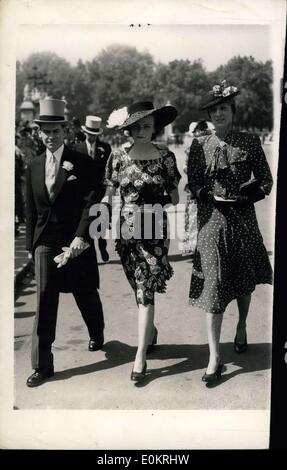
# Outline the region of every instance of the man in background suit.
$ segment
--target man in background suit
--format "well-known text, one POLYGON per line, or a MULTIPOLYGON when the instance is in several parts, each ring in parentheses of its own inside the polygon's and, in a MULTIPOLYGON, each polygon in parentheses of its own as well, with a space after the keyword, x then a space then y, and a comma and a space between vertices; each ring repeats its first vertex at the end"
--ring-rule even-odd
MULTIPOLYGON (((86 137, 86 141, 75 144, 75 149, 80 153, 85 154, 90 156, 93 162, 94 170, 103 184, 104 181, 106 164, 111 153, 111 147, 107 142, 100 141, 99 137, 103 132, 101 125, 102 119, 97 116, 86 116, 86 120, 85 125, 81 127, 86 137)), ((98 241, 102 259, 106 263, 109 259, 109 255, 106 248, 107 246, 107 241, 103 238, 99 237, 98 241)))
POLYGON ((39 125, 41 138, 46 148, 45 152, 34 158, 27 170, 27 225, 26 229, 27 239, 26 249, 34 255, 37 290, 37 307, 32 338, 32 367, 36 371, 27 379, 27 386, 32 387, 40 385, 54 374, 52 347, 55 337, 58 305, 60 292, 72 292, 89 332, 89 350, 94 351, 101 349, 104 342, 104 320, 102 306, 98 290, 99 286, 99 275, 96 254, 89 235, 89 207, 95 202, 100 202, 104 192, 101 182, 97 181, 91 159, 64 146, 65 128, 67 122, 64 118, 65 101, 48 98, 40 102, 40 116, 35 122, 39 125), (65 266, 58 268, 53 258, 61 253, 63 247, 70 247, 71 257, 65 266), (85 249, 86 241, 90 242, 90 246, 85 249))

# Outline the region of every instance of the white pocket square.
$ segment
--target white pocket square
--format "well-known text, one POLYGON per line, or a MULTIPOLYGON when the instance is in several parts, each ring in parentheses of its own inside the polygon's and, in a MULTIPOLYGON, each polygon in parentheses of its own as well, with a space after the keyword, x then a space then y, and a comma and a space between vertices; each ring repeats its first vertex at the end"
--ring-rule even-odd
POLYGON ((76 180, 78 178, 74 175, 72 175, 68 177, 67 180, 68 181, 76 180))

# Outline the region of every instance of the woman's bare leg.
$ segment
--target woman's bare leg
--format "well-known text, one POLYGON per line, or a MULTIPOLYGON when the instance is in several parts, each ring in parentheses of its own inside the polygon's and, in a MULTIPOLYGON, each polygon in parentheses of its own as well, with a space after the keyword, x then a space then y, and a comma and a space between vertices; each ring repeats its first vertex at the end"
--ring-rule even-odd
POLYGON ((147 348, 150 343, 150 338, 152 337, 154 329, 154 305, 149 305, 145 306, 139 303, 138 316, 138 347, 137 351, 133 370, 136 372, 142 372, 146 359, 146 352, 147 348))
POLYGON ((248 315, 250 303, 251 301, 251 294, 248 295, 244 296, 243 296, 237 299, 237 303, 239 312, 239 318, 237 326, 236 335, 236 342, 240 344, 244 344, 246 337, 246 320, 248 315))
POLYGON ((211 374, 215 372, 219 363, 220 355, 219 349, 220 345, 220 337, 223 314, 217 314, 207 313, 207 334, 209 346, 209 351, 210 353, 208 366, 206 370, 206 374, 211 374))

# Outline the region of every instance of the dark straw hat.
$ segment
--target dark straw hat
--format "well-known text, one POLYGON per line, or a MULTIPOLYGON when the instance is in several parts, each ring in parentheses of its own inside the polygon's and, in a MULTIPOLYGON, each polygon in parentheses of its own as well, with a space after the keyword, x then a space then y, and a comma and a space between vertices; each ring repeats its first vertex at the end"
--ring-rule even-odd
POLYGON ((128 107, 123 108, 116 110, 112 112, 108 119, 107 126, 109 128, 117 127, 118 129, 122 129, 126 128, 130 126, 139 120, 147 116, 154 115, 156 128, 159 130, 174 121, 177 116, 177 111, 175 107, 171 105, 167 105, 160 108, 154 108, 153 103, 149 101, 145 101, 143 102, 137 102, 128 107))
POLYGON ((208 109, 212 107, 232 99, 241 92, 234 86, 227 86, 226 80, 224 80, 218 85, 214 85, 212 89, 205 98, 200 108, 202 110, 208 109))

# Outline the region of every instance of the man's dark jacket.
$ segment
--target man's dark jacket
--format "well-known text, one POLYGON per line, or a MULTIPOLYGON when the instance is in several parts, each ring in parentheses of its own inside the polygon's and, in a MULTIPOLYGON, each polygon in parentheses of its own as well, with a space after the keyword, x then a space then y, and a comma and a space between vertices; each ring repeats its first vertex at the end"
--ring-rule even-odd
POLYGON ((46 152, 33 159, 27 170, 26 201, 26 249, 33 253, 41 240, 41 236, 45 234, 45 230, 52 219, 56 219, 60 225, 62 232, 63 246, 69 246, 74 237, 79 236, 90 242, 91 246, 76 258, 69 260, 65 267, 59 268, 62 276, 61 285, 61 290, 67 292, 71 291, 76 288, 90 287, 91 283, 99 284, 97 261, 93 241, 89 236, 89 227, 92 220, 89 216, 89 209, 92 204, 100 201, 104 194, 104 187, 97 174, 95 163, 90 158, 64 146, 64 150, 61 159, 60 165, 55 184, 55 196, 50 200, 45 183, 45 170, 46 152))
MULTIPOLYGON (((101 181, 104 181, 105 175, 105 170, 108 159, 111 153, 111 147, 108 143, 100 141, 98 137, 95 144, 95 155, 93 160, 95 169, 97 171, 97 175, 101 181)), ((88 152, 86 143, 85 141, 77 144, 76 143, 75 150, 84 155, 88 155, 88 152)))

